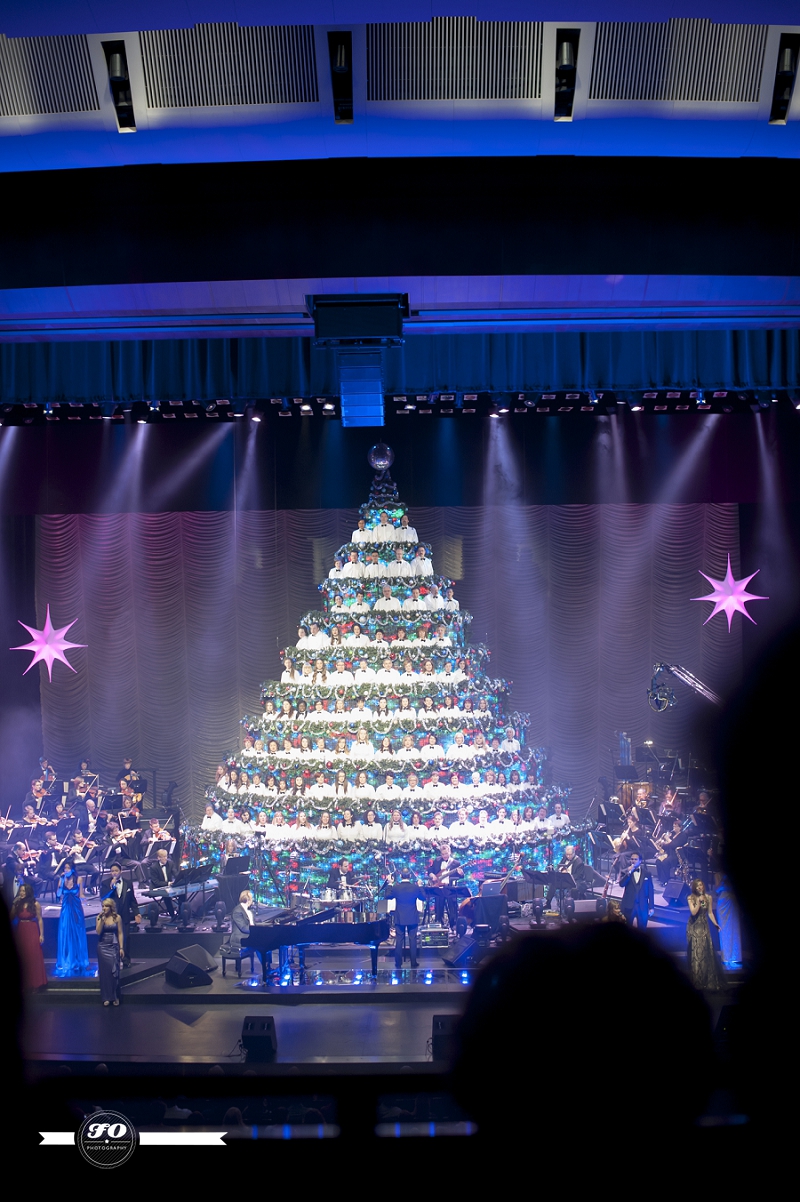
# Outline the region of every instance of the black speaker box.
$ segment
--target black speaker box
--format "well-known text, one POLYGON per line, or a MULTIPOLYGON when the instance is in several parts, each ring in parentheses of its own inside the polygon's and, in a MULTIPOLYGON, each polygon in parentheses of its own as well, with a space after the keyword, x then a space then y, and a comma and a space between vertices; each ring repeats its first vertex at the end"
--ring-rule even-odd
POLYGON ((217 968, 217 961, 205 948, 200 945, 195 944, 182 948, 175 954, 178 956, 199 968, 206 971, 212 971, 217 968))
POLYGON ((433 1016, 432 1025, 432 1060, 437 1061, 453 1061, 456 1049, 456 1028, 458 1021, 458 1016, 449 1014, 439 1014, 433 1016))
POLYGON ((664 886, 662 897, 671 906, 680 906, 685 904, 690 892, 690 888, 684 881, 679 878, 671 878, 664 886))
POLYGON ((277 1037, 274 1016, 246 1016, 243 1022, 241 1041, 246 1053, 247 1063, 269 1063, 274 1062, 277 1052, 277 1037))
POLYGON ((481 950, 474 938, 462 937, 453 943, 447 950, 442 953, 442 959, 447 967, 464 967, 477 963, 481 955, 481 950))
POLYGON ((177 988, 190 988, 213 983, 211 977, 206 970, 184 958, 182 953, 176 953, 166 965, 165 972, 166 983, 177 988))

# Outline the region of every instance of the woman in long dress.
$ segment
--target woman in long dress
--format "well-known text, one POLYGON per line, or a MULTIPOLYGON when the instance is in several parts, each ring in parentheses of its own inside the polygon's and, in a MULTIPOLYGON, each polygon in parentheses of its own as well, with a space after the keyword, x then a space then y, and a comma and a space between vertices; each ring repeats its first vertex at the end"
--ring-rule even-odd
POLYGON ((105 899, 102 904, 102 909, 96 920, 98 970, 102 1002, 105 1007, 119 1005, 120 960, 124 953, 124 940, 122 920, 112 899, 105 899))
POLYGON ((44 932, 41 908, 35 898, 32 885, 24 882, 15 898, 11 910, 11 918, 14 929, 21 969, 23 988, 28 991, 44 988, 47 984, 47 975, 45 967, 42 948, 44 932))
POLYGON ((697 879, 692 882, 692 890, 688 898, 690 917, 687 924, 687 957, 692 981, 697 989, 715 991, 720 988, 720 977, 716 953, 713 945, 709 923, 720 929, 714 913, 711 895, 706 893, 704 881, 697 879))
POLYGON ((89 972, 89 960, 84 915, 79 896, 79 882, 75 872, 74 864, 67 860, 58 886, 57 895, 61 903, 61 910, 58 929, 58 949, 55 975, 62 977, 85 975, 89 972))

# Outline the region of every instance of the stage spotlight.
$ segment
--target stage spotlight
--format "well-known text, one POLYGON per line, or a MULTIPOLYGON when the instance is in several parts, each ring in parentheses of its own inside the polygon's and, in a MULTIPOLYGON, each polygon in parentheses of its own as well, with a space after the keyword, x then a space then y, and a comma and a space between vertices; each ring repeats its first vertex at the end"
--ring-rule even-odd
POLYGON ((216 412, 216 402, 212 401, 204 403, 204 408, 207 415, 210 415, 216 412))
POLYGON ((142 401, 133 403, 131 407, 131 420, 139 424, 146 424, 149 412, 149 407, 147 403, 142 401))
POLYGON ((594 405, 598 403, 598 396, 594 389, 589 389, 588 395, 590 404, 594 405))
POLYGON ((631 412, 637 413, 643 411, 644 406, 638 403, 633 403, 630 407, 631 412))
POLYGON ((313 409, 311 405, 307 403, 301 405, 300 411, 303 416, 308 416, 313 415, 313 409))
POLYGON ((252 422, 259 423, 263 420, 261 414, 254 410, 250 410, 250 418, 252 422))

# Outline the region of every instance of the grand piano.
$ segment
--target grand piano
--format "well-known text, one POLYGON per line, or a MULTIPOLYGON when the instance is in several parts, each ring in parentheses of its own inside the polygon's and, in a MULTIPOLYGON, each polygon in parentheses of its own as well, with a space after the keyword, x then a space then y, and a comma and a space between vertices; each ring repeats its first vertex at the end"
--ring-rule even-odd
POLYGON ((249 936, 242 938, 242 948, 254 949, 262 964, 262 979, 266 982, 267 972, 272 970, 272 952, 278 952, 280 967, 285 965, 290 947, 298 948, 301 969, 305 967, 304 947, 317 944, 358 945, 370 947, 372 976, 377 976, 378 946, 389 938, 390 926, 387 919, 352 923, 330 922, 338 913, 336 906, 318 911, 295 920, 260 923, 251 926, 249 936))

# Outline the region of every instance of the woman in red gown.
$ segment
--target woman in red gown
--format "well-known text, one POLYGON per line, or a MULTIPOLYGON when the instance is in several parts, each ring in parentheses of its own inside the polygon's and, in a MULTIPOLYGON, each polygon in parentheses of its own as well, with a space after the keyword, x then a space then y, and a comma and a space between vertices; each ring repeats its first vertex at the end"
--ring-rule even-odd
POLYGON ((47 984, 47 976, 45 968, 42 947, 44 935, 41 907, 35 898, 32 885, 25 883, 21 887, 12 904, 11 915, 20 960, 23 988, 28 991, 44 988, 47 984))

